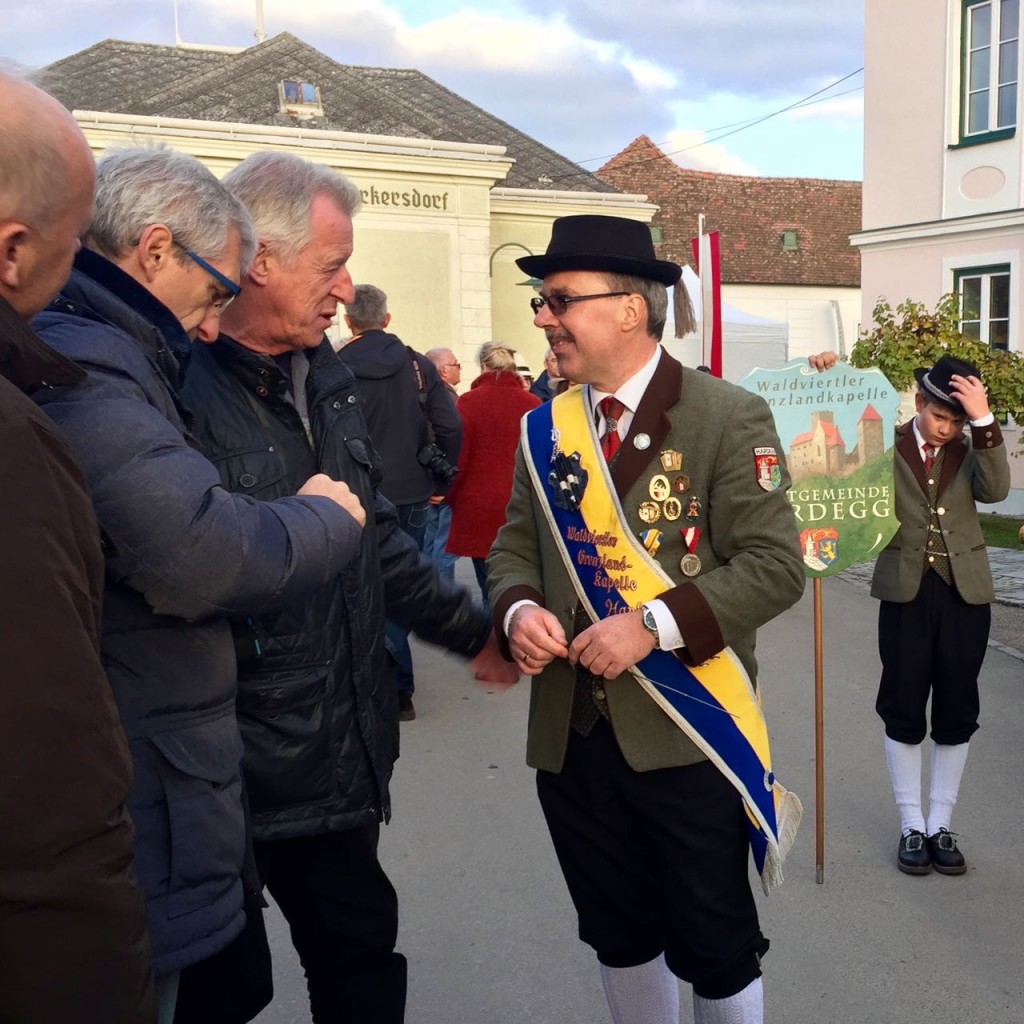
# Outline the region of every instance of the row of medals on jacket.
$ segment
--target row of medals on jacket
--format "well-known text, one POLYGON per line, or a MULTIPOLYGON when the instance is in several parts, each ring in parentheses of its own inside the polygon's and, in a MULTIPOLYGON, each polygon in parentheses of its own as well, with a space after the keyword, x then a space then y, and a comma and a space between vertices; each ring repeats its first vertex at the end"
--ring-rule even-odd
MULTIPOLYGON (((638 518, 649 527, 663 518, 669 522, 675 522, 684 517, 690 525, 679 529, 688 550, 680 559, 680 571, 689 578, 698 575, 701 569, 701 561, 695 551, 701 530, 695 525, 702 513, 701 503, 697 495, 681 498, 690 488, 690 479, 683 471, 683 454, 669 448, 659 453, 661 468, 665 471, 652 477, 648 484, 649 500, 642 501, 637 509, 638 518)), ((646 551, 653 557, 659 548, 664 536, 662 531, 650 528, 639 533, 646 551)))

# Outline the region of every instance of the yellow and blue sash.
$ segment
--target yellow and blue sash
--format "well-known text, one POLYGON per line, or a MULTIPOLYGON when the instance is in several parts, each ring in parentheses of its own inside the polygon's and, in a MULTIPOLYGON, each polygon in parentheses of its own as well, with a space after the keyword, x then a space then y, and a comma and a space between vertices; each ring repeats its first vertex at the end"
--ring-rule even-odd
MULTIPOLYGON (((630 530, 599 446, 585 388, 576 388, 531 411, 525 418, 523 437, 527 465, 557 546, 580 601, 593 621, 614 613, 631 611, 676 585, 630 530)), ((781 861, 794 837, 801 812, 799 800, 776 781, 772 768, 767 730, 758 698, 740 661, 729 648, 697 667, 688 667, 672 653, 656 649, 630 670, 642 687, 737 788, 746 808, 753 856, 766 892, 782 880, 781 861)))

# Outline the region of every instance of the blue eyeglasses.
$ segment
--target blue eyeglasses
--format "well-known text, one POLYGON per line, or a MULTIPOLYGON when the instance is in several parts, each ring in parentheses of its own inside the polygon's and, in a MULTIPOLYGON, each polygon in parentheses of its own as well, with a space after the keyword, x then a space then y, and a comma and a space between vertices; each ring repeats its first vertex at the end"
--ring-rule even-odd
POLYGON ((213 307, 222 313, 238 295, 242 287, 231 280, 207 261, 193 251, 187 249, 176 242, 174 244, 179 248, 194 262, 208 273, 227 291, 228 295, 217 299, 212 303, 213 307))

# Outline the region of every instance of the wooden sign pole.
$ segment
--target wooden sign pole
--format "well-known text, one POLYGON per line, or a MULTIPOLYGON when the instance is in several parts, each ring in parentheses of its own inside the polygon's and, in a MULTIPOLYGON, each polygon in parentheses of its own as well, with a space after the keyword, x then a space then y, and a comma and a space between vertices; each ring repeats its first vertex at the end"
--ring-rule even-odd
POLYGON ((823 697, 823 633, 822 610, 822 581, 820 577, 814 577, 813 583, 814 634, 815 710, 815 741, 816 795, 815 805, 816 833, 816 882, 821 885, 824 880, 824 720, 823 697))

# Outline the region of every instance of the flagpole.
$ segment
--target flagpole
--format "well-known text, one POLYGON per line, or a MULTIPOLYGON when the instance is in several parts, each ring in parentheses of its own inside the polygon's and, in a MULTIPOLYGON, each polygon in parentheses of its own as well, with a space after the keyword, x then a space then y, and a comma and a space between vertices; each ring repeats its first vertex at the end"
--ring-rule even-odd
POLYGON ((701 263, 703 259, 703 243, 705 223, 705 215, 701 212, 698 216, 698 273, 700 278, 701 312, 700 332, 701 340, 701 354, 700 365, 709 365, 706 347, 708 334, 705 327, 707 315, 705 297, 704 276, 707 270, 701 263))

